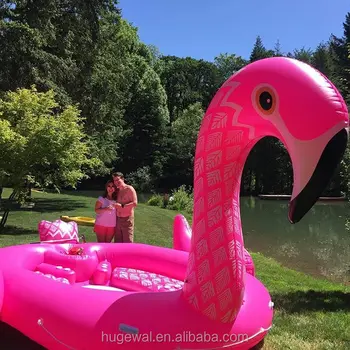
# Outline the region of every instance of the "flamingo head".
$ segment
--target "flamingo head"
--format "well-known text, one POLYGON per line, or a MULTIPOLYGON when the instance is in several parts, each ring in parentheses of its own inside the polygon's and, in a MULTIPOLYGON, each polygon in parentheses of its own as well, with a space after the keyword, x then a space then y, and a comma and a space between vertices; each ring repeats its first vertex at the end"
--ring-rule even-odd
POLYGON ((342 97, 336 88, 324 75, 305 63, 289 58, 276 57, 260 60, 248 65, 229 79, 223 86, 234 86, 234 91, 225 103, 241 108, 237 121, 238 125, 249 125, 251 133, 249 139, 258 139, 265 136, 272 136, 280 139, 289 153, 292 162, 294 179, 292 196, 289 208, 289 222, 294 223, 300 221, 305 214, 311 209, 328 184, 343 156, 347 145, 349 125, 349 119, 347 107, 342 97))

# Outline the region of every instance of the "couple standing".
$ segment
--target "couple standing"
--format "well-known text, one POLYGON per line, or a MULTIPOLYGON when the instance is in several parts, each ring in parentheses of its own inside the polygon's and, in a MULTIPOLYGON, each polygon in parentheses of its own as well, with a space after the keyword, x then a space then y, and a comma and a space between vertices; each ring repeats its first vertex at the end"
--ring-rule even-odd
POLYGON ((110 243, 114 236, 114 243, 133 243, 134 237, 134 209, 137 205, 137 195, 135 190, 132 186, 125 183, 123 173, 117 172, 112 174, 112 179, 107 182, 104 195, 99 197, 95 205, 96 218, 94 228, 98 242, 106 243, 110 243))

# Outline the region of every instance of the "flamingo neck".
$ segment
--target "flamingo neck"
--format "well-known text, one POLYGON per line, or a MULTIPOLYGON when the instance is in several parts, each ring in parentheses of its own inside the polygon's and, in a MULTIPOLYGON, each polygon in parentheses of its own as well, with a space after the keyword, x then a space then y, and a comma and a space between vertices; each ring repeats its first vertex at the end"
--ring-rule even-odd
POLYGON ((183 294, 188 303, 198 311, 210 319, 223 323, 233 323, 241 306, 244 292, 245 281, 244 246, 240 214, 240 186, 242 173, 247 156, 257 140, 251 141, 248 135, 249 130, 243 130, 235 126, 218 130, 210 126, 210 122, 205 128, 205 119, 200 131, 196 149, 195 162, 193 232, 186 277, 183 294))

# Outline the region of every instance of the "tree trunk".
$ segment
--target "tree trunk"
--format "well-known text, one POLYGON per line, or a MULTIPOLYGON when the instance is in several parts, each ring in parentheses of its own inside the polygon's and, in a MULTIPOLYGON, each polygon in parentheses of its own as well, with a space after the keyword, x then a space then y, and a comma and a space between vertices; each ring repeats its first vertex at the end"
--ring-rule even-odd
MULTIPOLYGON (((1 200, 0 204, 1 206, 1 210, 3 210, 3 214, 1 215, 0 228, 0 232, 1 234, 3 230, 7 221, 11 206, 11 205, 4 206, 3 202, 5 201, 1 200)), ((16 195, 17 197, 18 193, 16 190, 13 190, 13 191, 8 199, 8 203, 10 204, 16 200, 16 195)))

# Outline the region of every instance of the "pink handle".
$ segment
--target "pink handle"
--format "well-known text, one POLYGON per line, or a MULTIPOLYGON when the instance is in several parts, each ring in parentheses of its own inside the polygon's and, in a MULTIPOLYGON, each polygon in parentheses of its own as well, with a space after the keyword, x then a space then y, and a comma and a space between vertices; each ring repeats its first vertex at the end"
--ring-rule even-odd
POLYGON ((75 271, 74 271, 69 268, 65 268, 61 266, 58 266, 45 263, 42 263, 37 266, 36 271, 42 272, 44 274, 49 274, 56 277, 57 278, 64 278, 68 280, 70 284, 74 284, 76 280, 76 276, 75 271))
POLYGON ((111 265, 108 261, 104 261, 100 263, 99 264, 93 275, 92 280, 93 284, 98 285, 106 285, 109 280, 111 276, 112 270, 111 265))

